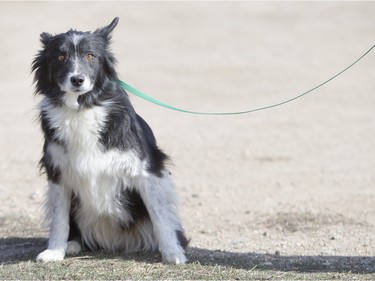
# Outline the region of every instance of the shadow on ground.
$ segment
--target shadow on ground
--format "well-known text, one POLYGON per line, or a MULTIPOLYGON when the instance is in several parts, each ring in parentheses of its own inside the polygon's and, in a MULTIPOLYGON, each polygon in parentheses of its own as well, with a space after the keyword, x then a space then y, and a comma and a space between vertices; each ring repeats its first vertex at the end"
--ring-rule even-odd
POLYGON ((0 264, 4 264, 15 263, 23 261, 31 260, 35 259, 36 255, 46 247, 46 238, 28 238, 10 237, 8 238, 0 238, 0 264))
POLYGON ((230 266, 235 268, 244 269, 270 270, 283 271, 308 272, 347 272, 363 274, 375 273, 375 257, 361 256, 290 256, 250 253, 236 253, 217 250, 217 251, 195 248, 191 248, 188 252, 189 258, 191 262, 196 261, 204 265, 213 265, 230 266))
MULTIPOLYGON (((216 250, 211 250, 196 248, 189 248, 187 254, 190 262, 196 262, 206 266, 216 266, 231 267, 239 269, 252 270, 250 269, 265 270, 287 271, 304 272, 336 272, 343 273, 347 272, 361 274, 375 273, 375 257, 363 256, 290 256, 250 253, 238 253, 216 250)), ((12 264, 35 259, 36 255, 46 247, 46 238, 22 238, 12 237, 0 239, 0 264, 12 264)), ((160 256, 153 254, 131 254, 133 255, 120 256, 126 260, 133 260, 152 263, 160 262, 160 256)), ((86 258, 91 259, 105 259, 118 258, 119 256, 100 253, 85 253, 86 258)))

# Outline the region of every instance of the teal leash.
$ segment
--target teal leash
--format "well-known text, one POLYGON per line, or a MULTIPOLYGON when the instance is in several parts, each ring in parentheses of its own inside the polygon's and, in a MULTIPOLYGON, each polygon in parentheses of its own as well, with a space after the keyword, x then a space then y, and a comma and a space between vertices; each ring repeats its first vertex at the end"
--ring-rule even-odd
POLYGON ((323 82, 307 91, 294 97, 281 102, 266 106, 247 110, 234 112, 202 112, 187 110, 175 107, 159 100, 148 95, 140 91, 126 83, 120 80, 118 81, 121 87, 126 91, 130 92, 135 95, 150 102, 162 107, 172 110, 180 112, 193 114, 204 115, 234 115, 245 114, 277 107, 291 102, 300 98, 314 91, 319 88, 328 83, 348 70, 356 64, 372 51, 375 47, 374 45, 360 57, 351 64, 339 72, 335 75, 323 82))

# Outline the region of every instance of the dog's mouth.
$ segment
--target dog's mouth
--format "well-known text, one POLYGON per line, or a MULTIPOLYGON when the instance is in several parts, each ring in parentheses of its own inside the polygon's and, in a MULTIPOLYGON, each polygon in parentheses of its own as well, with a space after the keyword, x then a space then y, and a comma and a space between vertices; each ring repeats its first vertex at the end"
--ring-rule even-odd
POLYGON ((68 94, 72 94, 78 96, 83 94, 87 92, 87 90, 79 88, 71 87, 64 87, 64 85, 60 85, 60 90, 65 93, 68 94))
POLYGON ((71 85, 67 85, 64 83, 60 85, 60 90, 65 93, 72 94, 78 96, 85 94, 91 91, 92 91, 93 87, 90 84, 78 87, 73 86, 71 85))
POLYGON ((75 93, 80 94, 78 95, 86 93, 87 91, 83 89, 77 88, 75 88, 75 90, 74 88, 72 92, 75 93))

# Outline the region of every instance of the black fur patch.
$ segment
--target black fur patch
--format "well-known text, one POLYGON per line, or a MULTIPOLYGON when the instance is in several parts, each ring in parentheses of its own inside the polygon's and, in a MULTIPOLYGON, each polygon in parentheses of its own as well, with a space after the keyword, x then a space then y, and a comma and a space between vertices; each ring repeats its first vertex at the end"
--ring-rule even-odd
POLYGON ((54 166, 51 157, 47 152, 47 141, 45 141, 44 148, 44 152, 43 156, 39 162, 39 164, 41 171, 45 171, 47 175, 48 180, 56 184, 58 184, 60 181, 61 177, 61 173, 60 169, 54 166))
POLYGON ((183 249, 186 249, 190 241, 186 238, 184 231, 180 230, 177 230, 176 232, 177 238, 179 242, 179 243, 183 249))
POLYGON ((121 202, 127 212, 129 212, 132 219, 130 223, 128 221, 125 225, 123 222, 120 222, 121 227, 125 230, 134 227, 134 225, 143 220, 150 219, 149 214, 143 201, 141 197, 138 192, 134 189, 131 189, 127 188, 122 191, 121 196, 121 202))
POLYGON ((126 94, 117 84, 114 84, 109 87, 102 94, 98 100, 98 104, 108 108, 108 114, 105 126, 100 132, 101 136, 100 141, 103 147, 107 150, 114 148, 124 151, 131 149, 135 150, 139 154, 140 158, 144 158, 144 144, 141 138, 139 126, 136 119, 136 114, 126 94))
POLYGON ((168 159, 168 156, 162 151, 157 147, 157 145, 155 137, 151 129, 147 123, 138 115, 137 114, 137 119, 142 131, 144 139, 146 140, 146 145, 150 160, 148 168, 149 172, 153 173, 160 177, 161 176, 161 172, 165 169, 165 163, 168 159))
POLYGON ((70 225, 68 241, 74 240, 80 243, 82 243, 82 238, 81 231, 80 231, 75 218, 76 214, 80 207, 80 201, 78 197, 74 194, 72 196, 71 202, 71 206, 69 218, 69 227, 70 225))

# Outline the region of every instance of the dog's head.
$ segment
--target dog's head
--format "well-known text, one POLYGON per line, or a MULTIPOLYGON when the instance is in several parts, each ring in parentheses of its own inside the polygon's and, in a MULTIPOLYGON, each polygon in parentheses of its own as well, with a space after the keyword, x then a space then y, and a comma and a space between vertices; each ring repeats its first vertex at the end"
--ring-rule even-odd
POLYGON ((33 62, 31 70, 35 71, 36 92, 48 96, 57 101, 66 103, 68 99, 77 101, 79 96, 83 95, 92 91, 96 88, 100 88, 107 79, 114 81, 118 79, 114 68, 115 60, 109 49, 109 45, 112 31, 116 26, 119 19, 115 18, 109 25, 92 32, 82 32, 73 30, 60 34, 54 36, 48 33, 41 33, 41 41, 43 45, 43 49, 38 53, 33 62))

